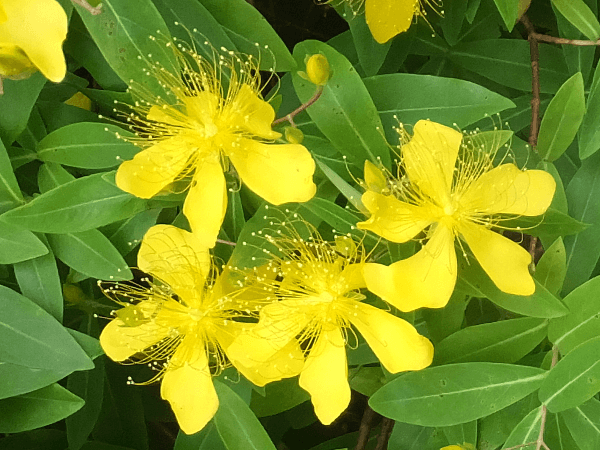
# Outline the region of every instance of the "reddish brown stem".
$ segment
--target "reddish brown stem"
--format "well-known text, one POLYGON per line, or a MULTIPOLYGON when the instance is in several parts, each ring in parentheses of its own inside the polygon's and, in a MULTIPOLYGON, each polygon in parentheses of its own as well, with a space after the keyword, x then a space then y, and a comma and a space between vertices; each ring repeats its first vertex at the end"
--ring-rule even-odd
POLYGON ((93 15, 97 15, 101 13, 102 11, 102 4, 97 5, 99 6, 94 7, 89 4, 87 0, 72 0, 72 2, 84 8, 93 15))
POLYGON ((378 437, 376 446, 374 450, 387 450, 389 441, 395 422, 394 420, 386 417, 384 417, 382 421, 381 431, 378 437))
POLYGON ((305 110, 317 101, 321 95, 323 91, 323 86, 318 86, 313 97, 296 109, 287 115, 274 121, 272 124, 274 126, 287 121, 293 126, 295 125, 293 118, 300 113, 305 110))
POLYGON ((529 143, 535 151, 539 132, 540 119, 539 115, 540 105, 540 91, 539 68, 539 51, 537 35, 533 26, 526 15, 522 15, 521 20, 526 29, 530 46, 530 54, 532 73, 532 97, 531 104, 532 116, 529 143))
POLYGON ((364 412, 359 429, 359 434, 355 450, 364 450, 368 442, 372 424, 374 418, 376 414, 372 408, 367 405, 364 412))

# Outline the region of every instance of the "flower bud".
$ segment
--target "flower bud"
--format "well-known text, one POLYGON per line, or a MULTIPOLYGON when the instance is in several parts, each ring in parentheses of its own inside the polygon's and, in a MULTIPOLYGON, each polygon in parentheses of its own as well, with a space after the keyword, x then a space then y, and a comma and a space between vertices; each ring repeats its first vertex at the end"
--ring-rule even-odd
POLYGON ((295 127, 285 127, 284 130, 285 138, 289 143, 294 144, 301 144, 304 138, 304 136, 303 132, 299 129, 295 127))
POLYGON ((63 284, 62 289, 64 298, 68 303, 73 304, 78 304, 84 302, 86 298, 85 294, 79 286, 71 284, 63 284))
POLYGON ((330 67, 327 59, 324 55, 320 54, 315 54, 310 57, 306 63, 306 71, 308 78, 313 84, 321 86, 325 85, 330 78, 331 74, 330 67))

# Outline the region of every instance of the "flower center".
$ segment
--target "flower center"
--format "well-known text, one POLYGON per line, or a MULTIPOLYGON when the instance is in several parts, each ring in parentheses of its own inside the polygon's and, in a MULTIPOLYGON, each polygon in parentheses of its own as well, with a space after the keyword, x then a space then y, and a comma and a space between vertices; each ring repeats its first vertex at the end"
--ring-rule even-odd
POLYGON ((205 316, 206 312, 195 308, 190 308, 188 312, 189 316, 195 321, 199 321, 205 316))

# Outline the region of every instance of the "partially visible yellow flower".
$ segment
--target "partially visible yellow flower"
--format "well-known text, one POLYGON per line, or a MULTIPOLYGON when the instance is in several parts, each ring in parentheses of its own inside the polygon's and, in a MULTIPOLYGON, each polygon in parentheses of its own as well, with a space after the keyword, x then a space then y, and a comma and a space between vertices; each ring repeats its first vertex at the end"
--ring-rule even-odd
MULTIPOLYGON (((225 276, 218 276, 212 266, 208 250, 193 234, 169 225, 156 225, 145 234, 138 256, 138 267, 151 275, 152 279, 143 278, 140 284, 129 282, 110 283, 103 291, 125 307, 115 312, 116 317, 104 329, 100 337, 100 342, 106 354, 113 360, 150 364, 158 373, 149 383, 162 378, 161 396, 169 401, 181 428, 187 434, 195 433, 204 427, 217 411, 219 402, 211 377, 227 366, 226 351, 237 335, 253 325, 235 320, 249 317, 256 306, 239 296, 243 289, 233 290, 225 276)), ((239 370, 250 378, 260 378, 260 373, 253 369, 247 369, 238 366, 239 370)), ((284 354, 277 362, 284 368, 287 358, 284 354)))
POLYGON ((429 340, 418 334, 411 324, 389 313, 363 302, 365 296, 358 290, 366 285, 361 272, 365 263, 364 249, 348 237, 339 237, 335 244, 324 241, 315 232, 307 241, 294 232, 266 238, 278 248, 282 256, 274 258, 255 279, 256 286, 263 289, 272 302, 261 309, 258 325, 246 333, 241 334, 228 350, 229 357, 245 366, 255 367, 268 364, 274 353, 297 342, 305 349, 306 357, 300 369, 299 385, 310 393, 316 415, 323 424, 330 424, 346 409, 350 401, 350 391, 345 346, 354 334, 353 326, 360 332, 386 369, 394 374, 401 371, 424 369, 432 362, 433 347, 429 340))
POLYGON ((424 14, 422 4, 424 0, 366 0, 365 5, 365 16, 367 24, 374 38, 378 43, 383 44, 395 36, 407 30, 413 21, 414 17, 424 14))
POLYGON ((462 445, 452 445, 446 446, 440 449, 441 450, 476 450, 474 446, 472 444, 466 443, 462 445))
POLYGON ((430 121, 419 121, 414 127, 414 137, 401 147, 402 161, 398 169, 399 178, 385 176, 373 165, 367 162, 365 166, 365 182, 367 189, 361 200, 371 214, 370 219, 357 224, 358 228, 371 231, 390 241, 400 243, 407 242, 426 230, 427 243, 414 256, 387 266, 371 263, 365 265, 364 273, 368 289, 404 312, 423 307, 442 307, 446 305, 454 288, 457 275, 457 263, 454 244, 456 237, 464 240, 477 260, 499 289, 510 294, 532 295, 536 287, 528 269, 531 259, 530 253, 516 243, 491 230, 504 217, 543 215, 551 203, 555 189, 555 182, 551 174, 538 170, 521 170, 511 163, 493 167, 494 155, 466 142, 459 131, 430 121))
POLYGON ((63 103, 73 106, 90 111, 92 107, 92 103, 91 99, 81 92, 77 92, 63 103))
POLYGON ((149 67, 149 75, 158 79, 168 93, 165 97, 154 96, 132 80, 131 92, 136 100, 135 112, 128 117, 133 129, 140 138, 133 141, 144 149, 131 160, 123 162, 116 173, 116 183, 121 189, 141 198, 150 198, 167 189, 175 181, 184 180, 189 188, 183 211, 192 229, 207 245, 214 245, 227 208, 227 191, 224 171, 234 173, 254 192, 272 204, 278 205, 289 202, 305 202, 314 196, 316 187, 312 180, 315 164, 308 150, 300 144, 273 144, 281 135, 270 128, 276 114, 271 105, 260 96, 261 79, 257 59, 231 52, 215 56, 214 61, 208 60, 182 44, 167 42, 166 46, 173 49, 181 67, 181 73, 170 73, 163 68, 149 67))
POLYGON ((47 78, 54 82, 62 81, 66 73, 66 64, 62 49, 62 44, 66 38, 67 33, 68 21, 66 13, 56 0, 0 0, 0 77, 15 79, 26 78, 38 69, 47 78))

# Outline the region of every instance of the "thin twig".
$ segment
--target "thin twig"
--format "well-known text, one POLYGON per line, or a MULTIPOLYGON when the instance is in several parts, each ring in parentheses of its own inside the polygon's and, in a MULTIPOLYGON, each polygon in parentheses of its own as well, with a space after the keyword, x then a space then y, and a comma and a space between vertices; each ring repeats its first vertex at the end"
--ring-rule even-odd
POLYGON ((220 239, 217 239, 216 242, 219 243, 226 244, 232 246, 236 246, 236 243, 234 242, 229 241, 220 239))
POLYGON ((371 407, 367 405, 363 414, 359 429, 359 435, 356 446, 354 450, 364 450, 369 439, 370 432, 372 423, 376 413, 374 411, 371 407))
POLYGON ((323 86, 318 86, 313 97, 296 109, 287 115, 279 119, 275 120, 272 124, 274 126, 281 123, 288 121, 292 126, 296 126, 295 125, 293 118, 300 113, 305 110, 317 101, 321 95, 323 91, 323 86))
POLYGON ((530 254, 532 258, 530 267, 531 267, 532 272, 535 272, 536 266, 535 267, 536 250, 537 246, 538 238, 534 236, 530 236, 529 251, 530 254))
POLYGON ((534 37, 537 41, 542 42, 554 44, 566 45, 579 46, 600 46, 600 39, 595 41, 589 40, 568 39, 564 38, 556 37, 538 33, 534 33, 534 37))
POLYGON ((534 151, 536 150, 540 121, 540 91, 539 68, 539 54, 538 41, 536 38, 537 33, 526 15, 522 15, 521 20, 527 31, 529 44, 530 44, 530 54, 532 73, 532 98, 531 103, 532 115, 529 142, 534 151))
POLYGON ((4 94, 4 90, 3 85, 2 77, 0 77, 0 95, 3 95, 4 94))
POLYGON ((87 0, 72 0, 72 2, 84 8, 93 15, 97 15, 101 14, 102 10, 102 4, 97 5, 99 6, 94 7, 89 4, 87 0))
POLYGON ((394 420, 386 417, 384 417, 382 421, 382 425, 380 433, 377 440, 376 446, 374 450, 387 450, 389 441, 395 422, 394 420))

